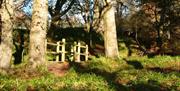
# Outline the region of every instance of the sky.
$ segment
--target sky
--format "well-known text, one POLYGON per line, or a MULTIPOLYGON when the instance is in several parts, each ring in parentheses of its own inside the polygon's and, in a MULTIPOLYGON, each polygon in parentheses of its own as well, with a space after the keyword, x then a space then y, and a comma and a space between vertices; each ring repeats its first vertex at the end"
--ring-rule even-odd
MULTIPOLYGON (((32 0, 30 0, 30 1, 24 8, 23 6, 23 11, 29 16, 33 15, 32 14, 32 2, 33 4, 32 0)), ((89 0, 90 2, 90 22, 92 22, 93 18, 93 14, 94 4, 93 6, 94 2, 93 4, 94 0, 89 0)), ((84 20, 82 14, 74 14, 74 15, 82 24, 86 22, 84 20)), ((122 14, 125 16, 129 14, 130 10, 130 8, 126 7, 124 7, 123 11, 122 9, 122 14)), ((49 0, 49 6, 55 6, 55 4, 57 0, 49 0)), ((129 6, 131 1, 132 0, 124 0, 127 1, 122 3, 126 6, 129 6)), ((82 5, 84 1, 85 0, 79 0, 80 4, 82 5)), ((51 21, 51 16, 49 13, 49 18, 51 21)), ((139 4, 139 2, 138 2, 134 2, 132 3, 139 4)), ((64 4, 63 8, 64 6, 64 10, 66 6, 64 4)), ((66 14, 69 16, 70 16, 70 14, 66 14)))
MULTIPOLYGON (((29 16, 33 15, 32 14, 32 10, 33 12, 32 7, 33 3, 32 0, 30 0, 30 1, 24 8, 23 6, 23 11, 29 16)), ((82 15, 80 14, 75 14, 74 16, 79 19, 79 20, 81 23, 85 23, 82 15)), ((55 6, 57 0, 49 0, 49 6, 55 6)), ((50 14, 48 15, 50 20, 51 20, 51 15, 50 14)), ((65 4, 64 7, 63 5, 64 9, 66 8, 65 4)), ((79 0, 81 2, 84 0, 79 0)), ((71 14, 66 14, 69 15, 71 14)), ((94 0, 90 0, 92 1, 94 0)))

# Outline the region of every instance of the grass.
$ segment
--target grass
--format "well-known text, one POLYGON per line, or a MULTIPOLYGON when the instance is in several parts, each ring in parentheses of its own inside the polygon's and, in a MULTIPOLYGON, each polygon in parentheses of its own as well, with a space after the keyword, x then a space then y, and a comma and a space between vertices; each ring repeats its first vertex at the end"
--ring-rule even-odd
POLYGON ((131 90, 138 91, 179 91, 180 89, 180 57, 178 56, 173 57, 169 56, 156 56, 153 58, 149 58, 145 56, 143 57, 132 56, 132 57, 125 58, 116 60, 109 59, 102 57, 98 58, 94 58, 89 62, 89 66, 88 68, 92 70, 94 69, 100 74, 104 72, 108 73, 109 75, 111 74, 115 75, 110 79, 112 80, 117 84, 119 88, 117 88, 118 90, 131 91, 131 90), (99 69, 100 71, 100 72, 98 71, 99 69))
POLYGON ((48 73, 41 72, 37 74, 42 74, 35 77, 24 78, 23 76, 25 74, 22 74, 22 75, 17 77, 16 74, 12 75, 0 75, 0 90, 3 91, 10 91, 14 90, 21 91, 31 90, 36 91, 53 91, 51 90, 60 91, 58 90, 67 91, 75 91, 73 90, 77 91, 86 89, 87 90, 91 90, 95 91, 97 90, 106 91, 107 89, 109 90, 113 90, 113 88, 109 86, 106 80, 101 77, 94 74, 79 74, 73 69, 75 68, 71 68, 66 76, 62 77, 59 77, 54 75, 47 72, 48 73))
POLYGON ((125 61, 123 61, 120 59, 115 59, 117 60, 110 59, 103 57, 97 58, 93 57, 91 61, 88 61, 88 68, 91 69, 97 69, 103 71, 105 71, 110 73, 117 72, 115 71, 122 69, 120 68, 124 68, 128 66, 125 61))
POLYGON ((5 75, 0 74, 0 91, 24 91, 28 90, 33 91, 31 90, 44 91, 85 91, 83 90, 92 91, 180 91, 180 56, 173 56, 175 57, 167 56, 156 56, 152 58, 149 58, 145 56, 143 57, 132 56, 132 57, 116 59, 110 59, 103 57, 96 58, 94 57, 90 60, 81 64, 76 65, 75 63, 72 63, 71 68, 65 76, 61 77, 56 76, 50 73, 43 67, 36 70, 32 70, 24 65, 13 66, 14 70, 9 72, 9 74, 5 75))

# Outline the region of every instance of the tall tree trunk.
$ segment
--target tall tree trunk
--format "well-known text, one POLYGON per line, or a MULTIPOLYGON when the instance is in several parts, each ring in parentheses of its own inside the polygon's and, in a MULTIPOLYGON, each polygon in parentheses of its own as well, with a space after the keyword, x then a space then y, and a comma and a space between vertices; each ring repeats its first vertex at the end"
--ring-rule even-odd
POLYGON ((30 34, 30 42, 29 55, 30 59, 29 60, 32 64, 33 69, 34 68, 40 65, 45 63, 45 46, 46 32, 48 28, 48 0, 34 0, 33 3, 33 9, 32 20, 30 34))
POLYGON ((1 38, 0 53, 0 69, 6 69, 10 67, 10 63, 12 56, 13 41, 12 40, 13 24, 13 0, 3 0, 1 8, 1 24, 2 22, 1 29, 1 38))
POLYGON ((105 52, 106 56, 112 58, 117 58, 119 55, 117 41, 116 27, 115 20, 115 7, 113 5, 113 0, 106 0, 106 6, 104 10, 104 15, 103 19, 104 23, 103 21, 104 25, 104 36, 105 52))

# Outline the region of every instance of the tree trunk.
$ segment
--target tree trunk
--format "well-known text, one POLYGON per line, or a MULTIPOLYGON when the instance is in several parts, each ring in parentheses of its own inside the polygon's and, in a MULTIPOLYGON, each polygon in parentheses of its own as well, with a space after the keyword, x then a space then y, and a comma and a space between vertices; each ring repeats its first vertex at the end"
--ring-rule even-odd
POLYGON ((33 5, 33 9, 32 20, 30 34, 30 42, 29 55, 30 59, 28 60, 32 63, 32 67, 34 68, 41 65, 45 63, 46 59, 45 61, 45 46, 46 32, 48 28, 48 0, 34 0, 33 5))
POLYGON ((116 27, 115 20, 115 7, 114 7, 112 2, 113 2, 112 0, 108 0, 106 1, 107 5, 106 3, 106 8, 104 10, 104 15, 103 19, 104 23, 103 21, 104 25, 104 36, 105 52, 106 56, 112 58, 117 58, 119 55, 117 41, 116 27))
POLYGON ((1 24, 2 22, 1 29, 1 38, 0 53, 0 69, 6 69, 10 67, 10 63, 12 56, 13 41, 12 40, 13 24, 13 0, 3 0, 1 8, 1 24))

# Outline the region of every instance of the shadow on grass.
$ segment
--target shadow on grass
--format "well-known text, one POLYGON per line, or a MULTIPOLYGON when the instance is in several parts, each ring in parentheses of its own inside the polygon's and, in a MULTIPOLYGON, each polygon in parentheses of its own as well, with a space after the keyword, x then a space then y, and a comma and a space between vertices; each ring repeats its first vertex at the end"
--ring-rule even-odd
POLYGON ((143 83, 133 84, 131 87, 132 90, 133 88, 133 91, 170 91, 170 89, 169 88, 160 86, 160 85, 157 81, 153 80, 148 80, 148 82, 147 83, 143 83))
POLYGON ((180 71, 180 70, 171 68, 170 67, 166 68, 154 67, 150 68, 145 68, 148 70, 155 71, 153 72, 158 72, 166 74, 173 72, 179 73, 180 71))
MULTIPOLYGON (((80 63, 76 63, 72 62, 71 64, 70 62, 71 67, 75 67, 73 68, 77 71, 76 72, 81 74, 86 73, 91 73, 89 74, 93 73, 97 75, 97 76, 101 76, 102 77, 107 81, 109 86, 113 88, 115 88, 116 91, 169 91, 169 88, 165 87, 161 87, 159 83, 156 81, 150 80, 146 83, 135 83, 131 82, 125 85, 121 83, 120 84, 116 78, 117 78, 117 72, 112 72, 114 73, 107 72, 103 70, 97 69, 89 69, 87 66, 80 63)), ((141 67, 142 69, 142 64, 141 67)), ((134 64, 133 62, 132 64, 134 64)), ((130 64, 131 66, 131 63, 130 64)))
POLYGON ((91 73, 89 74, 93 73, 97 75, 97 76, 101 76, 102 77, 107 81, 109 86, 116 89, 117 91, 121 90, 122 91, 127 91, 125 86, 122 85, 117 83, 115 80, 116 76, 116 73, 112 73, 104 71, 105 70, 94 69, 90 69, 86 66, 82 65, 84 64, 78 63, 73 62, 69 64, 72 66, 70 67, 75 67, 73 68, 77 71, 76 72, 81 74, 86 73, 91 73))
POLYGON ((126 60, 125 61, 128 65, 132 65, 135 69, 143 69, 144 67, 143 66, 139 61, 135 60, 130 60, 124 59, 122 60, 126 60))
POLYGON ((172 72, 176 72, 176 73, 180 72, 180 69, 176 69, 169 67, 162 68, 158 67, 143 67, 142 63, 136 60, 132 60, 122 59, 125 60, 128 65, 132 65, 135 69, 144 69, 156 72, 161 72, 159 73, 167 74, 172 72))
POLYGON ((132 60, 134 61, 126 61, 127 64, 131 65, 136 69, 143 69, 143 66, 140 62, 136 61, 132 60))

